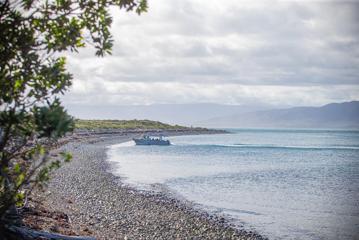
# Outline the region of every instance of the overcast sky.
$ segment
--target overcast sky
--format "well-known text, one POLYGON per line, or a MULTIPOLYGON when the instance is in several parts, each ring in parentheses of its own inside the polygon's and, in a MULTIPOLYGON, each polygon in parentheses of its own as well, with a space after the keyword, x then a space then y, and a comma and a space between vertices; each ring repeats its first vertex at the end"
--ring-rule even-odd
POLYGON ((94 51, 91 47, 81 50, 80 54, 72 54, 68 56, 68 68, 74 75, 73 86, 64 98, 65 105, 114 105, 172 103, 211 103, 252 105, 257 104, 270 104, 274 106, 295 106, 302 105, 315 106, 333 102, 359 100, 359 3, 316 1, 283 1, 193 0, 149 0, 149 11, 141 16, 117 10, 111 11, 114 18, 112 32, 115 40, 112 55, 101 58, 94 57, 94 51))

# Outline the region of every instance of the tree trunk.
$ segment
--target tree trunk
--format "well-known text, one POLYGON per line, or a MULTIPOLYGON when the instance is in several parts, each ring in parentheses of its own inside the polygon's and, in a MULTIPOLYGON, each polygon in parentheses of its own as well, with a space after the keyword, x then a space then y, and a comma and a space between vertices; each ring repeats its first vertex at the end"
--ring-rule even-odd
POLYGON ((9 240, 10 239, 29 240, 39 239, 56 240, 97 240, 93 237, 83 236, 68 236, 60 234, 54 233, 50 233, 41 231, 37 231, 24 227, 18 227, 13 225, 11 226, 6 226, 6 233, 5 240, 7 236, 9 240))

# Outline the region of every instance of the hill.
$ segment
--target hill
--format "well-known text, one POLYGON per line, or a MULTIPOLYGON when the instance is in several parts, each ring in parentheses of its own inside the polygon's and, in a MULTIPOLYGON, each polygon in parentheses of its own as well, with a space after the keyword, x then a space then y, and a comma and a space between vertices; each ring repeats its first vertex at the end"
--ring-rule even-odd
POLYGON ((78 119, 75 121, 75 125, 76 129, 121 129, 125 130, 132 129, 141 129, 146 130, 150 129, 167 130, 173 130, 177 129, 178 130, 191 129, 191 128, 183 126, 166 124, 158 121, 144 120, 86 120, 78 119))
POLYGON ((199 126, 214 127, 224 127, 231 128, 229 127, 258 128, 334 128, 355 129, 359 128, 359 101, 351 101, 353 102, 337 103, 333 103, 325 105, 321 107, 297 107, 285 109, 275 109, 262 111, 258 111, 209 119, 198 123, 199 126))

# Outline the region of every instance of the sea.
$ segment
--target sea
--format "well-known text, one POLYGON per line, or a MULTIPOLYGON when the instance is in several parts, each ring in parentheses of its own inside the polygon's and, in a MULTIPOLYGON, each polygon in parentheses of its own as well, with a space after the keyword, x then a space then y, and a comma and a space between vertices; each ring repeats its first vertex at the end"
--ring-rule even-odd
POLYGON ((160 189, 167 189, 180 198, 190 201, 197 207, 214 214, 225 216, 238 227, 254 231, 270 239, 359 239, 359 131, 323 130, 238 129, 227 129, 231 134, 198 135, 169 137, 172 146, 136 146, 132 141, 111 146, 108 150, 108 160, 112 166, 112 173, 122 177, 123 182, 141 190, 160 189))

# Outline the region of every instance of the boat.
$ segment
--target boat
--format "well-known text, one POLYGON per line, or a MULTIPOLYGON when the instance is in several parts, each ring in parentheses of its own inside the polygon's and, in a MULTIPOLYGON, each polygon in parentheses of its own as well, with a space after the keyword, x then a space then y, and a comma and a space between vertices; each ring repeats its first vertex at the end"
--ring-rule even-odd
POLYGON ((169 140, 165 140, 163 139, 163 135, 161 135, 158 137, 153 137, 149 135, 145 135, 141 138, 133 138, 133 140, 136 144, 137 145, 157 145, 166 146, 170 145, 170 141, 169 140))

